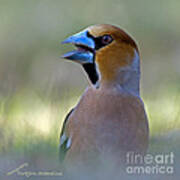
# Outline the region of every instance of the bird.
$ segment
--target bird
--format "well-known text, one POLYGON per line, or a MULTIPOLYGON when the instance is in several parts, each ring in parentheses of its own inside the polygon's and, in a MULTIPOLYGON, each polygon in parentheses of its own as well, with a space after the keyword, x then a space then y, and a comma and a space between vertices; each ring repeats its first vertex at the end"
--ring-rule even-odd
POLYGON ((64 163, 80 169, 91 165, 93 166, 99 162, 103 162, 103 163, 112 161, 117 166, 124 163, 125 157, 127 152, 133 152, 141 154, 145 154, 147 152, 149 141, 149 129, 148 120, 143 101, 140 95, 140 54, 138 46, 134 39, 124 30, 118 26, 107 24, 98 24, 96 25, 92 25, 64 40, 61 44, 74 44, 75 50, 65 53, 61 58, 80 64, 84 70, 88 80, 88 86, 77 104, 68 114, 64 121, 60 136, 60 160, 64 163))

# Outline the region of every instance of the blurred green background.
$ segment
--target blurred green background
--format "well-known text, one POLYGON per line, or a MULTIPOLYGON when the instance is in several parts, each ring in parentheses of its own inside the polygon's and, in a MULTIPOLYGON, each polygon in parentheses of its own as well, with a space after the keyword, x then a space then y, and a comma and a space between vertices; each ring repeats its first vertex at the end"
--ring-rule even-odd
POLYGON ((27 161, 32 167, 43 169, 52 169, 58 167, 58 148, 60 128, 65 115, 78 100, 83 91, 87 85, 87 81, 82 69, 80 66, 64 60, 59 56, 73 47, 63 46, 59 43, 68 36, 77 32, 92 24, 105 23, 117 25, 125 29, 134 36, 140 46, 141 54, 141 67, 142 71, 141 86, 141 93, 144 100, 149 119, 151 137, 150 148, 150 152, 172 151, 177 152, 176 158, 180 159, 180 153, 178 154, 180 146, 180 62, 180 0, 154 0, 148 1, 138 0, 134 1, 126 0, 93 0, 89 1, 77 0, 28 0, 0 0, 0 177, 6 172, 27 161))

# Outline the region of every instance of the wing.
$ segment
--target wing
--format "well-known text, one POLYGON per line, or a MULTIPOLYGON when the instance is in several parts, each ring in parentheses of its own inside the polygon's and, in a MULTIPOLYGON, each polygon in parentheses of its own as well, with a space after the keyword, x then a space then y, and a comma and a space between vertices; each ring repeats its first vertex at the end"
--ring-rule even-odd
POLYGON ((70 116, 74 110, 74 107, 67 115, 64 121, 62 129, 60 135, 60 139, 59 154, 59 158, 60 162, 63 162, 64 158, 66 154, 66 153, 70 147, 71 143, 71 139, 67 137, 65 132, 66 128, 66 125, 70 116))

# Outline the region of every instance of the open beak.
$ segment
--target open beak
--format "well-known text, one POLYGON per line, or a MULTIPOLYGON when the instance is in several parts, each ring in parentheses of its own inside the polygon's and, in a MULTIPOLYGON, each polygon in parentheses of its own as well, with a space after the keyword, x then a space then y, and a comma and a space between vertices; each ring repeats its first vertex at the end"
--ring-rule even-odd
POLYGON ((78 62, 82 64, 93 63, 94 56, 95 52, 95 44, 92 38, 88 37, 88 31, 86 30, 71 36, 66 39, 61 43, 63 44, 70 43, 74 45, 77 49, 73 51, 67 53, 61 56, 63 58, 75 61, 76 62, 78 62))

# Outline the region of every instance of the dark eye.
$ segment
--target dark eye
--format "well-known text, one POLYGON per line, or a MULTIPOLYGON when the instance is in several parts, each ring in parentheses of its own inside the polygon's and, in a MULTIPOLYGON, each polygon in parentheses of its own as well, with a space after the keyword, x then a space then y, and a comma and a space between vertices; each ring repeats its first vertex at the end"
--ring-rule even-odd
POLYGON ((103 39, 101 40, 104 45, 106 45, 112 42, 113 39, 112 38, 110 35, 105 35, 101 38, 103 39))

